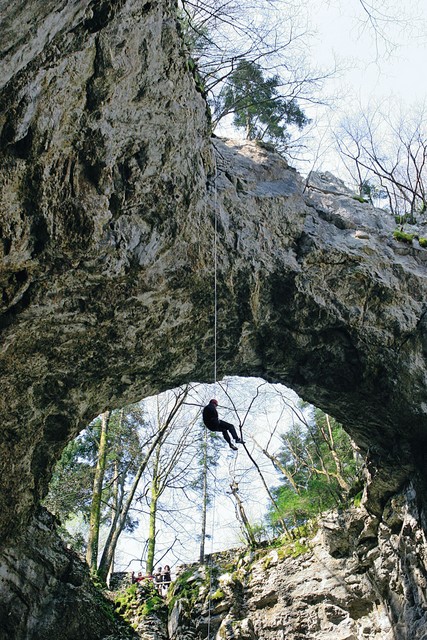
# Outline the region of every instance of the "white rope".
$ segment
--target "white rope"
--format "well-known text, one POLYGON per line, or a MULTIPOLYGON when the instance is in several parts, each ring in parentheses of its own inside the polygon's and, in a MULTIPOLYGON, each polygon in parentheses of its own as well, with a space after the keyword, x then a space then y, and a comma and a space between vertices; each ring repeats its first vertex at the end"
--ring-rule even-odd
POLYGON ((208 617, 207 640, 210 640, 211 616, 211 610, 212 604, 211 593, 212 589, 213 563, 214 539, 215 515, 216 489, 217 490, 216 482, 217 482, 215 474, 212 474, 214 479, 214 488, 212 510, 212 520, 211 541, 211 545, 209 566, 210 570, 209 575, 209 587, 208 596, 209 600, 208 617))
MULTIPOLYGON (((215 167, 214 182, 214 372, 214 395, 216 394, 217 376, 217 345, 218 323, 218 304, 217 287, 218 255, 217 247, 218 231, 217 200, 217 165, 215 151, 214 154, 215 167)), ((211 472, 214 479, 214 487, 212 509, 212 523, 210 560, 209 565, 210 569, 209 582, 209 590, 208 594, 209 602, 208 617, 207 640, 210 640, 211 614, 211 607, 212 603, 211 596, 212 587, 213 563, 214 538, 215 516, 215 508, 217 484, 216 474, 211 472)))
POLYGON ((215 166, 214 183, 214 383, 216 386, 217 380, 217 342, 218 320, 218 309, 217 286, 218 255, 217 247, 218 231, 217 201, 217 166, 216 157, 214 153, 215 166))

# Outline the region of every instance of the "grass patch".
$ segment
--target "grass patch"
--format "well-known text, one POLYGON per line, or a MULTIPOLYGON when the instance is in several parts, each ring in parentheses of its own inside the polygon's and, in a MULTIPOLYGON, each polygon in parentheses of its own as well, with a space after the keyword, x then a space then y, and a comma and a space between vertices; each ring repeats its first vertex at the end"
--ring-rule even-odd
POLYGON ((225 593, 220 589, 217 589, 213 595, 212 593, 211 600, 213 601, 217 601, 221 600, 225 597, 225 593))
POLYGON ((353 501, 353 505, 357 508, 361 506, 363 491, 360 491, 354 496, 353 501))

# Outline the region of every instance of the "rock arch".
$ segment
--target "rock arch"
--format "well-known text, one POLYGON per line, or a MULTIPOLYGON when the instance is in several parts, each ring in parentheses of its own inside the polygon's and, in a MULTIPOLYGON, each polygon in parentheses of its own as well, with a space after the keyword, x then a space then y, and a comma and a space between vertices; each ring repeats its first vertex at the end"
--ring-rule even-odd
POLYGON ((4 8, 8 47, 1 51, 1 234, 2 268, 0 442, 0 536, 5 554, 9 544, 25 533, 46 486, 53 465, 65 443, 98 412, 190 380, 210 380, 212 359, 213 235, 215 215, 218 221, 219 370, 228 374, 255 375, 282 382, 344 422, 357 442, 369 452, 371 477, 370 508, 379 515, 385 499, 411 478, 424 479, 427 425, 426 382, 427 342, 425 248, 401 245, 392 238, 393 225, 380 211, 357 201, 337 182, 321 175, 309 187, 281 158, 260 145, 209 140, 204 99, 196 89, 177 28, 172 1, 44 3, 41 10, 26 2, 4 8))

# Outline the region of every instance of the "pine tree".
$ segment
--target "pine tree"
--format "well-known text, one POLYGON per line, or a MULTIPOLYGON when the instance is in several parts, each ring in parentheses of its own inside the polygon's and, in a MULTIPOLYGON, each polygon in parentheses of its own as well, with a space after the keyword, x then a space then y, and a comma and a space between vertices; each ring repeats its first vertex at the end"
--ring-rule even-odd
POLYGON ((309 121, 294 99, 284 99, 280 94, 280 78, 276 75, 268 78, 264 77, 262 68, 257 63, 241 60, 233 73, 229 76, 227 84, 221 93, 221 106, 223 113, 233 113, 233 124, 238 128, 244 129, 246 139, 255 140, 265 140, 282 145, 287 143, 290 137, 288 127, 293 124, 301 130, 309 121))

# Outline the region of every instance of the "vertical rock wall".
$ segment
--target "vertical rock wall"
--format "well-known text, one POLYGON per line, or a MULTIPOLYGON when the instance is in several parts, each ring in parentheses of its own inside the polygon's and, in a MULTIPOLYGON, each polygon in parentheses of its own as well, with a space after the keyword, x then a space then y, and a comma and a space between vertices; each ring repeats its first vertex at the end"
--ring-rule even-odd
POLYGON ((113 633, 115 626, 102 601, 93 596, 84 566, 64 549, 54 533, 54 523, 35 514, 36 505, 46 489, 50 471, 66 442, 103 408, 139 399, 147 392, 164 386, 172 360, 166 345, 173 342, 181 311, 174 289, 180 287, 189 254, 196 266, 198 253, 176 239, 188 224, 188 211, 198 214, 206 189, 206 172, 212 171, 204 100, 195 88, 175 16, 175 3, 169 0, 63 0, 58 2, 0 1, 1 42, 0 49, 0 333, 0 639, 13 640, 44 638, 97 639, 113 633), (161 324, 163 339, 149 345, 147 339, 161 324))
POLYGON ((371 517, 363 508, 351 509, 344 513, 329 513, 324 517, 315 536, 307 535, 271 548, 252 552, 237 550, 215 555, 206 567, 192 566, 177 581, 173 588, 173 607, 169 621, 169 640, 204 640, 209 626, 213 637, 238 640, 363 640, 425 640, 427 626, 426 537, 419 523, 420 513, 415 500, 413 488, 395 497, 387 504, 382 521, 371 517))
POLYGON ((175 18, 175 9, 171 1, 104 1, 99 2, 47 3, 1 3, 11 47, 2 56, 4 86, 0 94, 1 160, 0 235, 2 303, 1 310, 2 348, 1 352, 2 392, 0 400, 2 435, 0 446, 1 481, 0 533, 12 534, 12 523, 21 525, 44 490, 51 465, 68 439, 103 407, 142 397, 145 391, 171 374, 167 370, 170 358, 166 352, 161 363, 160 343, 146 351, 147 336, 162 322, 166 333, 179 324, 180 306, 173 293, 183 275, 189 276, 197 262, 197 249, 192 252, 194 266, 186 242, 175 241, 190 222, 187 217, 189 209, 196 214, 205 191, 205 169, 210 163, 204 100, 195 90, 175 18), (156 370, 148 375, 154 360, 156 370))

